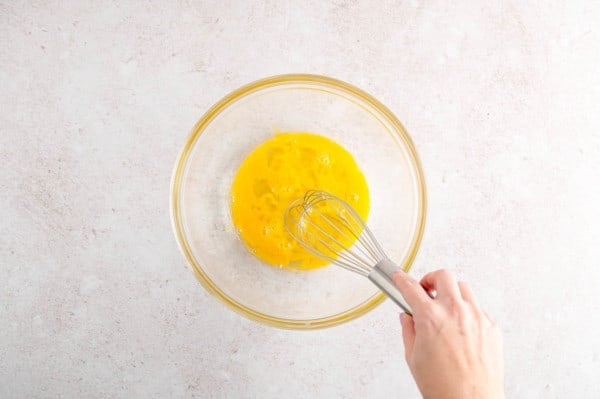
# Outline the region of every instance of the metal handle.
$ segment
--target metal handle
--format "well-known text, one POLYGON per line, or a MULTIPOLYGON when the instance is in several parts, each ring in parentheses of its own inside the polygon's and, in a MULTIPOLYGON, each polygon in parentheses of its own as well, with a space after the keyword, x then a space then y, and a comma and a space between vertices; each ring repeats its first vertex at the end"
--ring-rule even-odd
POLYGON ((412 311, 410 307, 394 284, 392 278, 393 273, 398 270, 402 270, 395 263, 388 259, 384 259, 375 265, 368 276, 369 279, 377 286, 391 299, 407 313, 412 315, 412 311))

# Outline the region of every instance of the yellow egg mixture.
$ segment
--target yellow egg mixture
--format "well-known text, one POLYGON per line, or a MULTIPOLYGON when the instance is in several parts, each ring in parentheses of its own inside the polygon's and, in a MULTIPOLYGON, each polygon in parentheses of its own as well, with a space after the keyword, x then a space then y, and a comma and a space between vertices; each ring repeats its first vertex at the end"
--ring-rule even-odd
POLYGON ((346 201, 366 220, 369 210, 369 194, 366 180, 350 153, 334 141, 316 134, 301 132, 280 133, 256 147, 243 161, 234 179, 231 192, 231 213, 233 222, 236 227, 243 242, 253 254, 268 264, 293 269, 313 269, 327 264, 301 247, 285 229, 283 220, 285 211, 291 201, 304 195, 306 191, 315 189, 327 191, 346 201))

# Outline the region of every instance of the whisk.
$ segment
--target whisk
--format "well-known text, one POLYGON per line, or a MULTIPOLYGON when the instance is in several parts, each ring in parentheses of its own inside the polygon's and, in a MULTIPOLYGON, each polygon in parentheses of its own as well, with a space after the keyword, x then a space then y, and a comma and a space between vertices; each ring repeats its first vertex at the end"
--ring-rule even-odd
POLYGON ((391 260, 386 255, 372 233, 357 212, 347 203, 334 195, 324 191, 310 190, 302 197, 293 201, 286 210, 284 218, 284 223, 287 230, 304 248, 317 257, 335 264, 343 268, 367 277, 390 298, 406 312, 411 314, 410 307, 392 281, 392 276, 394 272, 401 269, 391 260))

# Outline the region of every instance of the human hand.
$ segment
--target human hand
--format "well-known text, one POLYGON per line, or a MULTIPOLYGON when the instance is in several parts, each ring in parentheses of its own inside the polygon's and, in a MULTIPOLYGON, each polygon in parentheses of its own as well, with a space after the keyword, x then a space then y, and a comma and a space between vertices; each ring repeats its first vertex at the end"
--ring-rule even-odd
POLYGON ((438 270, 424 276, 420 283, 401 271, 394 273, 393 280, 412 310, 412 317, 405 313, 401 313, 401 321, 406 360, 421 393, 425 399, 504 399, 502 337, 498 328, 490 319, 486 312, 480 308, 469 286, 463 282, 457 282, 454 276, 447 270, 438 270))

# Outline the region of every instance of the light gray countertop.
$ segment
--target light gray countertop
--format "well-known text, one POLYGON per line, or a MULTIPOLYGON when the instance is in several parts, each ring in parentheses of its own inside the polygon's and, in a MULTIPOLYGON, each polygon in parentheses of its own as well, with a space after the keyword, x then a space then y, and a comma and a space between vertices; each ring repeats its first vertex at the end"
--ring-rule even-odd
POLYGON ((418 398, 418 392, 404 362, 397 308, 388 301, 360 319, 334 328, 311 332, 281 331, 240 317, 203 290, 179 252, 169 220, 169 184, 176 155, 196 120, 219 98, 243 84, 270 75, 294 72, 318 73, 342 79, 372 93, 397 115, 411 134, 422 161, 428 189, 428 219, 422 245, 412 271, 415 276, 445 266, 469 283, 504 331, 507 398, 600 398, 600 303, 597 292, 600 281, 600 67, 600 8, 592 2, 420 2, 337 1, 333 2, 150 2, 3 2, 0 11, 0 398, 112 398, 418 398))

